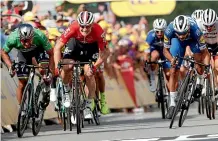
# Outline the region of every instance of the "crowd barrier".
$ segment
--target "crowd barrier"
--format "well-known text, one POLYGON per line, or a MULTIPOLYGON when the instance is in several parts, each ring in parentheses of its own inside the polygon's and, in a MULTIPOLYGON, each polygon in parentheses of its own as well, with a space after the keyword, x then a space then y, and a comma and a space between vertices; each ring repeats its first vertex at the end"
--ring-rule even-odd
MULTIPOLYGON (((124 81, 124 80, 120 71, 116 70, 117 79, 113 79, 109 78, 109 76, 105 74, 106 88, 106 96, 107 102, 109 107, 114 109, 127 108, 131 108, 155 104, 155 101, 154 94, 149 91, 147 81, 144 80, 141 75, 139 71, 137 69, 134 73, 137 78, 133 80, 134 89, 133 91, 129 92, 127 86, 124 81), (134 90, 134 97, 136 98, 133 98, 131 92, 133 92, 134 90)), ((7 68, 3 64, 3 68, 0 69, 1 73, 1 124, 2 126, 7 125, 16 124, 17 120, 18 109, 18 105, 16 97, 16 89, 18 84, 17 77, 11 78, 9 75, 7 68)), ((46 111, 44 119, 47 119, 56 118, 58 113, 54 112, 54 104, 52 103, 51 102, 46 111)))

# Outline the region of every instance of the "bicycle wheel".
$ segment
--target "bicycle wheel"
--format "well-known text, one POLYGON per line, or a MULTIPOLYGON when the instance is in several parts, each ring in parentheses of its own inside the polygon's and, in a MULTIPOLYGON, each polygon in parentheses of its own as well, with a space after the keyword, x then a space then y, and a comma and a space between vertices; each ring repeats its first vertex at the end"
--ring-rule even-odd
POLYGON ((81 113, 80 109, 81 111, 80 106, 80 91, 77 83, 77 79, 75 77, 75 81, 74 85, 75 89, 76 101, 75 100, 76 104, 76 120, 77 130, 77 134, 81 133, 81 113))
POLYGON ((216 106, 216 101, 213 101, 212 104, 212 118, 215 119, 216 106))
MULTIPOLYGON (((95 106, 94 110, 93 111, 93 117, 96 124, 96 125, 100 125, 100 121, 98 113, 98 109, 97 106, 95 106)), ((97 105, 98 104, 98 100, 95 100, 96 105, 97 105)))
POLYGON ((188 113, 189 108, 191 103, 191 100, 188 100, 186 104, 184 103, 186 107, 184 108, 182 108, 182 110, 180 114, 179 121, 179 125, 178 123, 179 127, 183 127, 182 126, 185 120, 188 113))
POLYGON ((206 101, 205 99, 206 109, 207 116, 211 121, 212 117, 212 103, 211 94, 211 90, 210 83, 208 79, 206 79, 206 101))
POLYGON ((201 96, 198 101, 198 112, 201 116, 202 112, 202 107, 201 104, 202 106, 201 98, 201 96))
POLYGON ((180 128, 183 124, 185 120, 189 110, 190 104, 191 104, 193 99, 194 99, 193 96, 196 85, 196 77, 192 77, 191 83, 188 84, 188 89, 185 94, 185 100, 182 105, 182 110, 180 114, 179 121, 178 125, 179 125, 180 128))
MULTIPOLYGON (((37 111, 37 114, 33 116, 32 121, 32 132, 34 136, 38 135, 38 134, 40 130, 44 115, 44 111, 46 110, 41 110, 40 107, 40 102, 42 101, 38 102, 39 100, 40 95, 42 92, 42 90, 41 85, 38 85, 36 89, 35 95, 35 99, 32 100, 35 100, 35 104, 38 106, 35 107, 37 111), (37 121, 36 119, 37 117, 37 121)), ((34 111, 33 113, 35 113, 34 111)))
POLYGON ((166 114, 165 103, 165 99, 164 92, 166 92, 165 88, 164 79, 163 73, 164 72, 160 71, 159 82, 159 95, 160 97, 159 98, 160 102, 161 106, 160 104, 161 107, 162 119, 165 119, 166 114))
POLYGON ((18 115, 17 130, 17 134, 20 139, 23 135, 29 120, 30 116, 29 117, 30 97, 32 92, 32 88, 31 84, 28 83, 25 88, 23 94, 21 103, 18 115))
POLYGON ((205 108, 205 99, 204 101, 205 97, 206 96, 201 96, 201 105, 202 109, 201 107, 202 111, 202 114, 204 114, 205 108))
POLYGON ((189 80, 190 77, 188 75, 186 78, 185 76, 184 84, 183 82, 180 89, 179 90, 179 94, 178 92, 179 95, 177 103, 175 107, 175 109, 173 113, 173 114, 169 128, 172 128, 175 118, 177 114, 181 107, 181 105, 184 99, 184 95, 186 91, 186 90, 189 80))

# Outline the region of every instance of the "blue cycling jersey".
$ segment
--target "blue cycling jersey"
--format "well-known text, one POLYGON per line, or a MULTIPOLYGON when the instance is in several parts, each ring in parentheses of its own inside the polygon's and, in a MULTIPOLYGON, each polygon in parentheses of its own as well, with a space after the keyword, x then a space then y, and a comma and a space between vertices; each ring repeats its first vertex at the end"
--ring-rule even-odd
POLYGON ((150 48, 154 48, 159 50, 159 49, 163 48, 164 44, 163 40, 164 41, 163 39, 165 38, 163 38, 159 39, 156 35, 154 30, 150 30, 148 33, 146 40, 146 41, 150 47, 150 48))
MULTIPOLYGON (((187 41, 191 40, 195 42, 199 42, 199 43, 201 47, 199 48, 203 48, 205 47, 205 43, 204 39, 202 35, 203 35, 196 22, 191 18, 189 18, 190 24, 190 31, 188 37, 184 40, 187 41)), ((173 27, 173 23, 171 22, 166 29, 164 35, 164 47, 168 48, 170 47, 172 38, 177 38, 176 33, 176 32, 173 27)))

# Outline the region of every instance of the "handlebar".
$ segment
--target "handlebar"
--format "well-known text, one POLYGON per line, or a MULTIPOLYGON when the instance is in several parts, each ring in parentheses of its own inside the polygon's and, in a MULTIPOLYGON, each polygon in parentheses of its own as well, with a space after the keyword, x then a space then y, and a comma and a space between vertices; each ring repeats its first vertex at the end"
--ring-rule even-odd
POLYGON ((64 65, 73 65, 78 66, 88 64, 91 66, 89 67, 93 67, 92 61, 87 62, 83 62, 77 61, 75 62, 73 61, 65 63, 62 63, 62 61, 59 61, 58 66, 59 71, 64 65))
POLYGON ((15 65, 23 65, 30 68, 31 69, 35 70, 36 69, 40 68, 44 70, 47 70, 46 75, 47 76, 48 76, 50 72, 49 65, 48 67, 44 67, 32 65, 28 65, 24 63, 18 63, 20 62, 16 63, 15 60, 12 64, 11 68, 9 69, 9 73, 12 78, 13 76, 13 72, 15 69, 15 65))

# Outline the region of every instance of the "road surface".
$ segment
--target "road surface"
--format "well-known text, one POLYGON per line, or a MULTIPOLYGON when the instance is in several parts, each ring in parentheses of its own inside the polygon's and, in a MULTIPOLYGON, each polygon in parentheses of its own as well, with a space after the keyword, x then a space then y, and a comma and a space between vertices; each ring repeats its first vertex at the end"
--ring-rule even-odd
POLYGON ((174 124, 173 130, 169 128, 170 121, 161 119, 160 116, 161 115, 160 111, 150 112, 146 113, 140 112, 132 114, 121 113, 108 115, 101 118, 101 126, 96 126, 95 124, 91 124, 85 123, 85 128, 82 129, 82 133, 78 135, 76 133, 75 126, 72 131, 63 131, 60 125, 43 126, 38 136, 34 137, 29 129, 25 132, 24 136, 21 140, 17 138, 16 132, 2 134, 2 140, 5 141, 61 141, 59 140, 66 141, 114 141, 112 140, 127 141, 180 141, 185 140, 190 141, 194 140, 209 141, 218 141, 218 113, 217 115, 217 119, 213 120, 206 119, 206 115, 198 115, 196 108, 192 108, 189 112, 187 119, 182 127, 178 127, 178 123, 177 120, 174 124))

